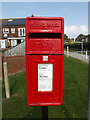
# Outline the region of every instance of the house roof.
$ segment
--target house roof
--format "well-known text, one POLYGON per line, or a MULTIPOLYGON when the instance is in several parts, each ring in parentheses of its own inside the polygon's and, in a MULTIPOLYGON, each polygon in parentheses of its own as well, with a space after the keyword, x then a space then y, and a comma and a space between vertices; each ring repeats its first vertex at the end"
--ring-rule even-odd
POLYGON ((3 23, 8 21, 8 19, 0 19, 0 22, 3 26, 3 23))
POLYGON ((16 25, 25 25, 25 19, 13 19, 12 21, 8 21, 3 23, 3 26, 7 26, 16 25))

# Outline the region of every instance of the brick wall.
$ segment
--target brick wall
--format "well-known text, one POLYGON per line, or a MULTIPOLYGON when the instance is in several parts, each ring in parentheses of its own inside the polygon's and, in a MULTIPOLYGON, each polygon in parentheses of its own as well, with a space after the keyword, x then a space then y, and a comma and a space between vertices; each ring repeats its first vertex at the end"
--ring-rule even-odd
POLYGON ((25 55, 21 56, 15 56, 3 57, 3 62, 7 62, 8 66, 8 74, 10 75, 16 73, 17 73, 24 70, 26 67, 25 55))

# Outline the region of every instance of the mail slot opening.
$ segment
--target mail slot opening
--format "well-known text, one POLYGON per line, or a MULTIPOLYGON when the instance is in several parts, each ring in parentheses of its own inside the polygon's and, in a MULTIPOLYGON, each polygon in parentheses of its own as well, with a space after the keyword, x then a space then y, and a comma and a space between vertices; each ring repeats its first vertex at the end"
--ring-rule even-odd
POLYGON ((29 33, 29 36, 27 37, 32 38, 60 38, 61 40, 61 33, 29 33))

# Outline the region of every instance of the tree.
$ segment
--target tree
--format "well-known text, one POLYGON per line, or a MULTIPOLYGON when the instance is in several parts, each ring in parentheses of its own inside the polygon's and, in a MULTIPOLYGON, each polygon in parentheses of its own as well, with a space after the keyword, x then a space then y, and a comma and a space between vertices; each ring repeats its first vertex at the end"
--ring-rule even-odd
POLYGON ((82 34, 79 34, 76 39, 76 41, 79 41, 84 37, 86 36, 82 34))
POLYGON ((64 35, 64 40, 65 42, 68 38, 68 37, 65 33, 64 35))

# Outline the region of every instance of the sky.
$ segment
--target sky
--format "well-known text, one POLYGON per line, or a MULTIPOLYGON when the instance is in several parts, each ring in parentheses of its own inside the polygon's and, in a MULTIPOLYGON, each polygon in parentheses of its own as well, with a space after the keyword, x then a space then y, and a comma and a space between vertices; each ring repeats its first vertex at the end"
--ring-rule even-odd
POLYGON ((5 18, 26 18, 28 16, 32 16, 30 15, 34 14, 34 16, 45 16, 52 17, 50 16, 55 17, 63 17, 64 19, 64 27, 65 25, 64 30, 66 35, 67 33, 68 37, 72 38, 76 38, 79 34, 83 34, 87 35, 88 33, 88 2, 3 2, 2 5, 2 16, 3 20, 5 18))

